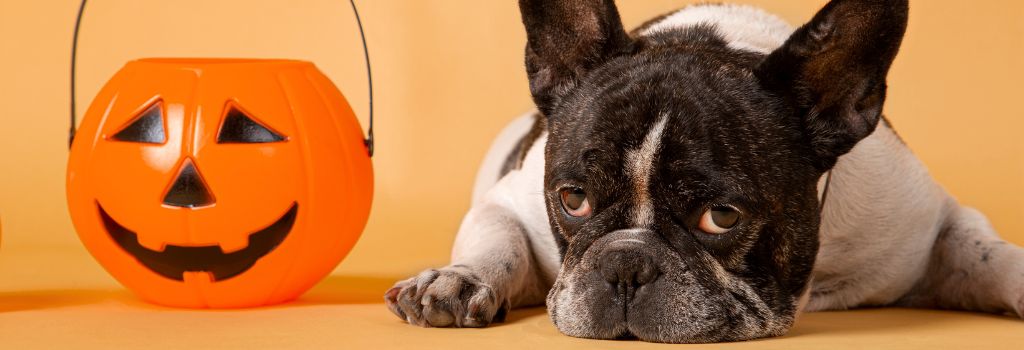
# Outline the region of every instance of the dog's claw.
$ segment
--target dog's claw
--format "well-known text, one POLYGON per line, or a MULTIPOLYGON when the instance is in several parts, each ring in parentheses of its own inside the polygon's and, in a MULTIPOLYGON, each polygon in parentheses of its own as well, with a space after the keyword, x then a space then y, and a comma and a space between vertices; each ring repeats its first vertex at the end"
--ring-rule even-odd
POLYGON ((484 327, 493 322, 503 319, 509 305, 508 301, 503 301, 491 287, 480 280, 476 275, 464 268, 446 268, 438 270, 433 269, 422 272, 417 276, 399 282, 385 293, 384 298, 388 307, 396 316, 410 324, 426 327, 484 327))

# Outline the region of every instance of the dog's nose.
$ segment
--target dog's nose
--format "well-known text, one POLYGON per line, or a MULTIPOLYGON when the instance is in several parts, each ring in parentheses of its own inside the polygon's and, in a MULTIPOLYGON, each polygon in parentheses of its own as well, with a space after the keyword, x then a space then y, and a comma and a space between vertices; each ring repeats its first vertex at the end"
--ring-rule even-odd
POLYGON ((652 257, 644 252, 642 244, 617 244, 613 242, 602 254, 600 262, 600 272, 607 282, 616 286, 618 294, 631 300, 637 288, 657 280, 659 271, 652 257))
POLYGON ((163 200, 163 204, 170 206, 186 208, 193 208, 211 205, 215 202, 213 196, 207 187, 204 180, 195 165, 191 159, 186 159, 179 169, 178 173, 163 200))

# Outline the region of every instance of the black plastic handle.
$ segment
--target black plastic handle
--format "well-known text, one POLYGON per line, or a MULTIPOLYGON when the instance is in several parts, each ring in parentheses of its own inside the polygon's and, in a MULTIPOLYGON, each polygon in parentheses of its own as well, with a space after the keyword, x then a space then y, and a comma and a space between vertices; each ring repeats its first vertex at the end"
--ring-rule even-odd
MULTIPOLYGON (((76 133, 76 72, 77 51, 79 30, 84 11, 86 6, 87 0, 82 0, 79 7, 74 28, 71 55, 70 84, 70 125, 68 141, 68 147, 70 148, 74 140, 76 133)), ((372 73, 367 43, 358 10, 353 0, 349 0, 357 23, 363 48, 369 88, 368 92, 369 114, 369 125, 366 138, 363 141, 371 158, 374 153, 374 135, 373 131, 374 121, 373 94, 373 86, 372 73)))

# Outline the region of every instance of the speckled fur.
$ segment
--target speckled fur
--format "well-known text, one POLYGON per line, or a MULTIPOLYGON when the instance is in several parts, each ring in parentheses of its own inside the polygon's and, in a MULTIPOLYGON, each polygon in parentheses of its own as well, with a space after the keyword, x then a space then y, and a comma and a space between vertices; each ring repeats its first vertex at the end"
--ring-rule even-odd
POLYGON ((756 8, 732 5, 701 5, 660 16, 625 36, 610 0, 520 1, 531 42, 526 55, 534 98, 546 118, 522 117, 511 124, 492 146, 477 178, 473 204, 457 234, 451 265, 397 283, 384 297, 392 311, 410 324, 439 327, 478 327, 502 320, 507 308, 546 303, 555 326, 566 335, 603 339, 633 337, 648 341, 677 343, 733 341, 785 334, 800 312, 882 305, 960 309, 1021 314, 1024 309, 1024 250, 1000 240, 981 213, 961 206, 935 182, 886 121, 879 124, 885 74, 903 31, 889 13, 900 14, 901 0, 834 0, 821 13, 846 11, 839 21, 821 14, 797 34, 781 20, 756 8), (756 214, 729 238, 692 233, 694 203, 715 202, 726 192, 756 214), (584 181, 596 204, 595 215, 584 222, 564 216, 556 195, 559 184, 584 181), (811 44, 844 27, 879 31, 863 37, 884 38, 875 46, 855 41, 820 48, 811 44), (875 118, 820 121, 824 118, 852 111, 827 106, 860 96, 852 112, 875 118), (788 104, 814 104, 801 123, 790 124, 788 104), (827 169, 833 174, 829 196, 819 216, 817 202, 827 169), (650 169, 629 169, 629 157, 653 161, 650 169), (578 36, 568 41, 554 33, 554 28, 570 28, 578 36), (794 90, 794 100, 771 102, 780 90, 794 90), (651 204, 649 214, 635 209, 638 198, 651 204), (808 54, 813 59, 795 66, 793 58, 808 54), (644 173, 649 182, 638 188, 637 173, 644 173), (648 136, 665 133, 654 148, 648 136), (786 74, 787 69, 804 69, 804 75, 786 74), (743 123, 720 124, 738 115, 743 123), (637 283, 621 284, 624 272, 637 283), (815 62, 816 50, 831 52, 815 62), (677 48, 695 55, 671 53, 677 48), (775 92, 764 95, 759 86, 775 92))

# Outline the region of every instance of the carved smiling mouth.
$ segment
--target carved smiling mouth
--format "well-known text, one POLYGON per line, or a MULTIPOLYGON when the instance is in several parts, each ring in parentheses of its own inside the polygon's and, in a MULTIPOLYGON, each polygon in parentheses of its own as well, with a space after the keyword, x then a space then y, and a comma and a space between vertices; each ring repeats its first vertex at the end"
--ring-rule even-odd
POLYGON ((186 246, 166 245, 164 251, 155 251, 142 246, 138 241, 138 235, 118 223, 97 203, 103 223, 110 237, 124 250, 153 272, 173 280, 184 281, 183 272, 207 272, 211 274, 214 282, 230 279, 248 270, 261 258, 276 248, 287 236, 291 230, 296 218, 298 205, 294 202, 289 210, 274 223, 249 235, 247 248, 230 253, 224 253, 219 245, 203 246, 186 246))

